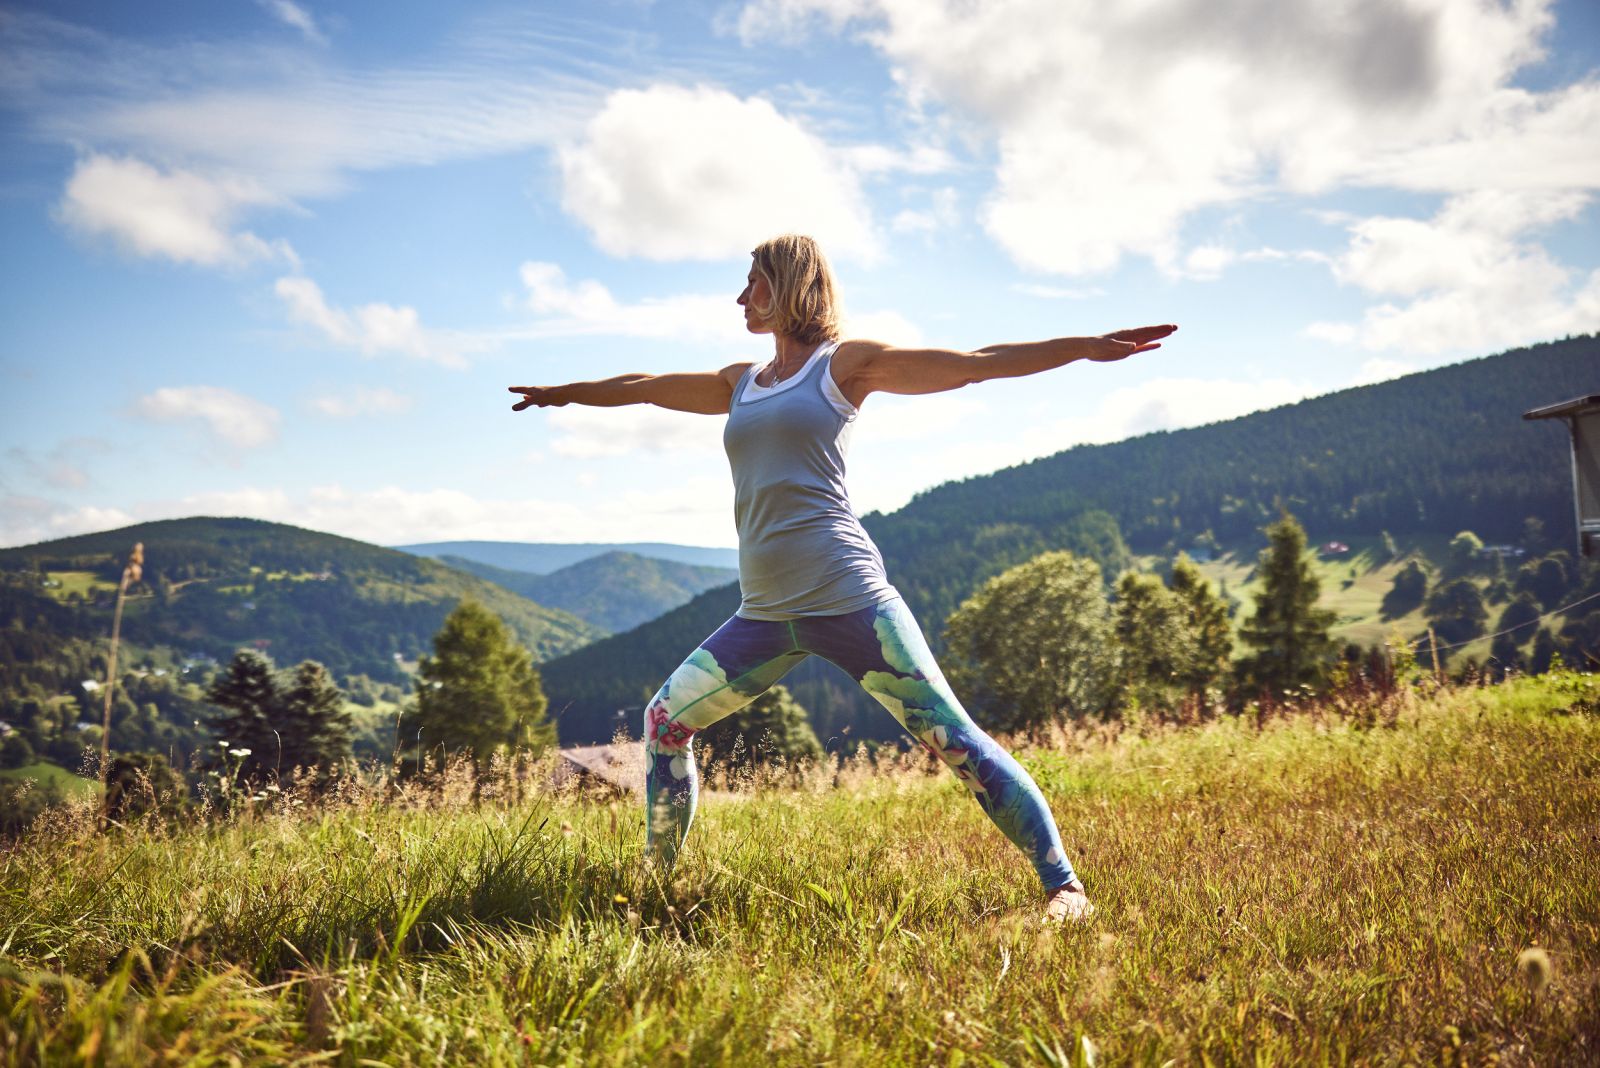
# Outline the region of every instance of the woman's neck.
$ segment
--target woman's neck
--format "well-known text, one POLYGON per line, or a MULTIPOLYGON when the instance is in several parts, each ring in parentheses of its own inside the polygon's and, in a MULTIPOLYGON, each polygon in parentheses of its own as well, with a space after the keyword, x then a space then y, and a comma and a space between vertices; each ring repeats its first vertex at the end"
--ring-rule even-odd
POLYGON ((789 377, 800 369, 817 347, 814 342, 803 342, 793 337, 779 335, 774 337, 775 343, 775 353, 772 364, 775 380, 782 380, 789 377))

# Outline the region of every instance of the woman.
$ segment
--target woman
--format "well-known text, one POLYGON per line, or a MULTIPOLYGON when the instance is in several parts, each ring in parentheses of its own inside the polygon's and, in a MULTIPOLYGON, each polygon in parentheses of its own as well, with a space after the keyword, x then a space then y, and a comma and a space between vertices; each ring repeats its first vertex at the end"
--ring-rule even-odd
POLYGON ((1005 835, 1028 855, 1045 886, 1047 921, 1087 917, 1093 910, 1067 858, 1049 809, 1030 775, 968 717, 939 670, 916 622, 886 577, 881 557, 850 506, 844 483, 847 436, 861 404, 874 392, 927 395, 990 379, 1035 374, 1081 359, 1106 362, 1153 348, 1177 327, 1155 326, 1092 337, 992 346, 972 352, 900 348, 873 341, 841 340, 833 275, 819 247, 808 237, 787 234, 758 246, 739 303, 749 332, 774 336, 774 358, 762 367, 739 362, 714 373, 623 376, 551 387, 515 386, 517 412, 532 406, 649 404, 692 413, 728 415, 723 438, 733 471, 742 601, 739 610, 676 669, 646 708, 644 727, 647 761, 647 854, 670 866, 689 831, 698 798, 692 736, 755 699, 810 654, 820 655, 851 675, 916 738, 947 763, 1005 835))

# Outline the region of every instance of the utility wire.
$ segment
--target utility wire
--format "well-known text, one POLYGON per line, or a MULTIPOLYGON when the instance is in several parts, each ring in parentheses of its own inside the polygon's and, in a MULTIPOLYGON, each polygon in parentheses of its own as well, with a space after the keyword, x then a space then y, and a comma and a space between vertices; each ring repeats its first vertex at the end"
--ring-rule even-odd
POLYGON ((1492 639, 1541 622, 1547 619, 1561 614, 1584 603, 1600 598, 1600 592, 1596 592, 1571 603, 1527 621, 1489 635, 1480 636, 1466 641, 1445 645, 1434 646, 1435 651, 1445 651, 1462 647, 1484 639, 1492 639))

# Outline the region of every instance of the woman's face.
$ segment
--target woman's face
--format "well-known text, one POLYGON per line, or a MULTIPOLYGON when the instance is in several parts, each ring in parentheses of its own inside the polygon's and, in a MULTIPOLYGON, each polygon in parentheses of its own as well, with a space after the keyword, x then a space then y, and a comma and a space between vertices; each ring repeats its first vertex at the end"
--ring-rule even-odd
POLYGON ((743 310, 747 328, 752 334, 771 333, 770 327, 766 326, 758 308, 770 308, 772 301, 771 286, 752 264, 747 277, 747 284, 738 297, 737 302, 743 310))

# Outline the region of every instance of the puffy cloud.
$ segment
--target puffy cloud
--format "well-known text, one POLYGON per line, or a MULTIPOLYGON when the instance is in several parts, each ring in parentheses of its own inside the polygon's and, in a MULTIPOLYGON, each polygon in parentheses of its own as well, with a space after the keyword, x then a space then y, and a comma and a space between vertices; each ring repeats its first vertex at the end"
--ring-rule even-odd
POLYGON ((91 154, 78 162, 57 209, 57 216, 69 227, 91 237, 108 237, 133 254, 212 266, 232 266, 260 259, 296 260, 293 251, 282 241, 269 242, 248 231, 235 230, 234 221, 244 208, 278 203, 277 198, 249 179, 209 177, 179 169, 163 171, 135 158, 91 154))
POLYGON ((315 329, 335 345, 356 350, 368 356, 390 353, 398 353, 456 368, 467 366, 459 350, 460 346, 423 327, 415 308, 374 302, 347 310, 329 306, 316 282, 302 276, 286 276, 275 282, 275 292, 286 305, 292 320, 315 329))
POLYGON ((358 416, 403 414, 413 407, 413 399, 384 387, 359 387, 353 390, 315 396, 309 399, 308 404, 315 411, 333 418, 348 418, 358 416))
POLYGON ((1388 299, 1366 310, 1360 322, 1317 322, 1306 329, 1309 336, 1337 343, 1355 342, 1367 348, 1426 354, 1492 349, 1600 328, 1600 270, 1580 279, 1530 238, 1534 232, 1577 218, 1589 202, 1588 194, 1560 191, 1479 191, 1450 197, 1431 220, 1383 216, 1356 219, 1346 224, 1351 237, 1347 249, 1331 261, 1337 280, 1388 299))
POLYGON ((609 254, 662 260, 735 258, 773 234, 794 230, 816 236, 835 255, 871 258, 878 245, 855 172, 847 158, 761 98, 742 98, 717 88, 658 85, 644 90, 617 90, 590 122, 581 141, 560 151, 564 207, 589 229, 596 243, 609 254))
MULTIPOLYGON (((996 182, 980 214, 988 231, 1024 267, 1070 274, 1104 272, 1129 252, 1180 265, 1179 234, 1192 212, 1276 188, 1305 194, 1351 183, 1457 190, 1467 183, 1592 187, 1600 182, 1600 146, 1589 133, 1600 110, 1600 85, 1592 82, 1542 95, 1508 88, 1513 73, 1540 56, 1540 38, 1553 24, 1551 0, 1490 4, 1469 0, 1339 0, 1289 5, 1275 0, 1189 0, 1107 5, 1087 0, 1019 0, 981 5, 954 0, 751 0, 738 20, 746 42, 852 28, 888 59, 913 114, 939 106, 993 142, 996 182)), ((1201 255, 1197 273, 1221 269, 1201 255)))
POLYGON ((158 422, 198 421, 221 442, 240 448, 255 448, 276 440, 279 412, 270 406, 229 389, 213 386, 161 387, 138 399, 132 408, 137 415, 158 422))

